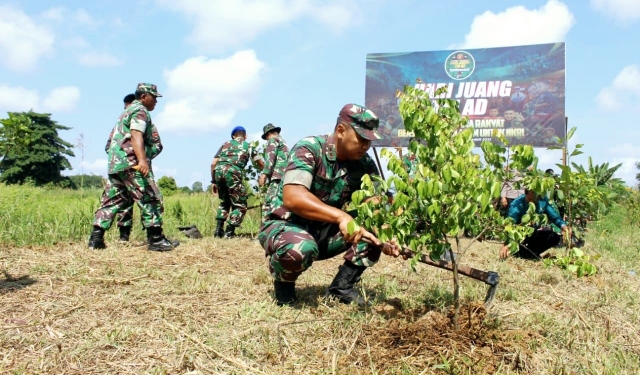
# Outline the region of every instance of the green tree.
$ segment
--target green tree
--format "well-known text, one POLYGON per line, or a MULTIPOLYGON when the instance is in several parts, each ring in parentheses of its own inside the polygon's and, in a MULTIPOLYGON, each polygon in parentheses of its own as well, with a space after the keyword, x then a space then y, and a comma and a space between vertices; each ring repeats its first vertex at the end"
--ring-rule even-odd
MULTIPOLYGON (((503 218, 491 203, 499 197, 505 176, 506 148, 498 144, 483 141, 484 166, 479 155, 474 154, 473 128, 467 126, 467 118, 460 115, 458 102, 450 99, 431 100, 426 92, 407 86, 403 92, 398 93, 401 100, 400 109, 406 130, 413 132, 415 137, 410 143, 409 150, 415 157, 415 164, 410 168, 392 151, 383 148, 381 155, 388 158, 388 169, 394 174, 385 180, 377 176, 367 176, 363 178, 362 190, 355 192, 352 197, 353 208, 358 208, 357 223, 374 231, 383 242, 394 238, 417 254, 427 251, 432 259, 438 259, 446 252, 450 253, 453 262, 455 314, 454 325, 458 326, 459 298, 458 262, 470 245, 462 248, 461 241, 464 232, 474 233, 478 235, 471 243, 485 234, 489 234, 507 243, 513 253, 517 251, 519 243, 534 230, 527 225, 515 225, 508 219, 503 218), (367 197, 382 196, 392 185, 397 192, 392 203, 374 200, 362 203, 367 197), (421 220, 422 228, 417 225, 421 220)), ((510 166, 518 170, 524 170, 536 162, 532 146, 518 145, 511 148, 513 156, 510 166)), ((540 219, 530 207, 529 214, 523 218, 523 224, 540 219)), ((553 187, 553 178, 547 178, 543 185, 549 188, 553 187)), ((410 261, 413 268, 417 262, 417 256, 410 261)))
POLYGON ((193 183, 191 190, 194 192, 201 192, 203 191, 203 187, 202 182, 197 181, 193 183))
POLYGON ((158 181, 158 186, 161 191, 163 195, 168 196, 175 194, 178 190, 178 187, 174 178, 169 176, 162 176, 158 181))
POLYGON ((28 117, 18 113, 8 113, 9 118, 0 120, 0 157, 4 157, 10 150, 16 153, 23 152, 25 147, 30 141, 30 136, 31 136, 29 127, 30 121, 28 117))
POLYGON ((637 168, 639 172, 636 175, 636 180, 638 183, 638 189, 640 189, 640 162, 636 162, 636 168, 637 168))
POLYGON ((61 175, 61 171, 73 169, 66 156, 75 156, 72 150, 73 145, 61 139, 58 134, 58 130, 67 130, 72 129, 51 120, 51 114, 41 114, 31 111, 19 113, 9 113, 9 118, 2 121, 4 130, 9 123, 19 124, 20 128, 26 128, 29 134, 28 144, 22 146, 23 150, 13 147, 4 150, 3 158, 0 162, 0 181, 10 184, 24 183, 30 179, 37 186, 51 183, 55 184, 68 183, 68 179, 61 175))
POLYGON ((71 185, 70 183, 72 189, 80 189, 82 185, 84 188, 93 189, 100 189, 104 188, 105 181, 103 177, 99 175, 89 174, 81 174, 79 175, 74 175, 67 177, 70 179, 71 185))

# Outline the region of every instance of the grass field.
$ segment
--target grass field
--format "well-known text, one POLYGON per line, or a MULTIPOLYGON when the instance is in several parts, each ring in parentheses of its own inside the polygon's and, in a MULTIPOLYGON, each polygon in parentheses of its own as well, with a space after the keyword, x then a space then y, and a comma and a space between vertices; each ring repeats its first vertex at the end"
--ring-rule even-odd
MULTIPOLYGON (((325 300, 322 296, 342 261, 338 258, 315 263, 300 279, 297 286, 301 303, 293 307, 277 307, 272 298, 272 286, 261 247, 252 239, 221 240, 212 238, 212 203, 209 194, 167 197, 167 231, 176 236, 175 225, 196 224, 208 236, 200 240, 185 239, 179 248, 169 253, 146 252, 140 230, 130 247, 113 242, 117 231, 111 231, 106 251, 87 250, 85 241, 99 192, 85 192, 85 198, 79 200, 77 192, 17 191, 2 187, 0 267, 5 273, 0 279, 0 373, 19 374, 45 373, 88 374, 447 374, 637 374, 640 367, 640 259, 640 236, 638 228, 627 223, 625 210, 617 206, 605 219, 591 225, 584 250, 589 254, 601 253, 596 276, 578 279, 557 268, 546 268, 542 263, 513 259, 498 261, 498 244, 485 242, 472 245, 462 263, 500 273, 501 280, 495 301, 487 312, 481 304, 487 287, 473 280, 462 278, 462 295, 465 303, 459 332, 451 329, 448 313, 451 306, 452 275, 444 271, 419 264, 415 274, 404 261, 385 257, 363 275, 362 290, 373 304, 371 309, 363 310, 325 300), (179 201, 183 220, 170 214, 179 201), (21 207, 12 207, 10 202, 21 202, 21 207)), ((251 232, 256 224, 247 223, 244 232, 251 232)))

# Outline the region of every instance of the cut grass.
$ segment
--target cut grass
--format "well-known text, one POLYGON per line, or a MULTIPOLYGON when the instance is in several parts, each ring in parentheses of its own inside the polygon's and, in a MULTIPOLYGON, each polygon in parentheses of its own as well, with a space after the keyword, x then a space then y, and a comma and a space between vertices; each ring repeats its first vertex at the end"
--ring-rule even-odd
MULTIPOLYGON (((297 287, 301 303, 294 307, 277 308, 272 299, 272 285, 261 247, 253 240, 186 239, 177 250, 167 253, 151 253, 142 246, 119 246, 111 240, 107 251, 89 251, 83 243, 3 248, 0 263, 6 277, 0 276, 0 296, 3 305, 0 326, 0 373, 25 374, 38 373, 263 374, 460 374, 465 373, 534 374, 635 374, 640 366, 639 297, 640 280, 628 271, 639 270, 637 230, 624 223, 624 211, 617 207, 604 221, 592 224, 585 250, 587 254, 600 253, 604 256, 596 262, 600 272, 593 277, 578 279, 557 268, 546 268, 542 263, 512 259, 502 262, 497 259, 499 244, 485 243, 474 245, 462 260, 465 264, 500 273, 501 280, 494 304, 483 320, 481 309, 471 310, 471 321, 462 314, 462 332, 448 330, 447 313, 451 305, 451 273, 420 264, 414 274, 404 261, 385 257, 364 274, 362 288, 374 306, 366 311, 325 300, 322 296, 342 261, 339 257, 317 263, 300 277, 297 287)), ((467 303, 483 300, 487 286, 462 277, 462 295, 467 303)))

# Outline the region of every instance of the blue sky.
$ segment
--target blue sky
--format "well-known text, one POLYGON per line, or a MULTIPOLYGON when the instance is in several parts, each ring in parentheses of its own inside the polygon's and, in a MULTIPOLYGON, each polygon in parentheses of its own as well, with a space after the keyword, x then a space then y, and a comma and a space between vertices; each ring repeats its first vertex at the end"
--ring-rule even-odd
MULTIPOLYGON (((122 98, 143 81, 157 84, 163 96, 152 114, 166 149, 153 163, 157 176, 172 175, 181 187, 199 181, 208 184, 211 158, 235 125, 245 126, 253 139, 258 139, 264 124, 271 122, 283 128, 282 135, 291 145, 304 136, 330 132, 341 105, 351 102, 364 103, 366 53, 422 51, 545 43, 564 41, 567 49, 566 109, 570 127, 579 127, 573 143, 585 143, 584 151, 597 162, 625 163, 617 175, 632 184, 635 174, 634 161, 640 161, 640 129, 635 122, 640 112, 640 0, 539 0, 482 2, 469 0, 450 2, 391 0, 199 0, 63 1, 0 1, 0 105, 0 113, 31 109, 53 113, 53 119, 74 129, 60 133, 71 144, 84 134, 84 161, 77 149, 70 174, 83 172, 106 175, 105 141, 122 109, 122 98)), ((560 153, 538 149, 543 169, 560 161, 560 153)), ((575 158, 577 163, 585 163, 587 158, 575 158)))

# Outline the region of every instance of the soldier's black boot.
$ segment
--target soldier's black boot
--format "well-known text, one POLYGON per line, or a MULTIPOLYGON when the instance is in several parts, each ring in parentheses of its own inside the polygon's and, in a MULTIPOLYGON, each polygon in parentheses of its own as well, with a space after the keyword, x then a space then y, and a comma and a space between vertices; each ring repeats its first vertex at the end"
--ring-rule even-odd
POLYGON ((277 303, 278 306, 291 305, 296 302, 297 298, 295 290, 295 283, 291 282, 274 281, 274 290, 277 303))
POLYGON ((105 231, 103 228, 97 227, 93 227, 93 229, 90 235, 88 246, 89 249, 105 249, 106 245, 104 241, 104 237, 105 231))
POLYGON ((235 231, 236 227, 230 224, 229 224, 224 232, 224 238, 230 239, 235 237, 236 236, 235 231))
POLYGON ((222 238, 224 235, 224 226, 225 220, 223 219, 220 219, 216 220, 217 224, 216 229, 214 235, 214 237, 218 238, 222 238))
POLYGON ((346 260, 345 263, 340 267, 338 272, 328 289, 328 295, 337 299, 344 304, 357 303, 359 307, 366 306, 366 302, 362 296, 354 288, 354 284, 360 281, 362 274, 367 267, 363 266, 358 266, 346 260))
POLYGON ((131 230, 132 228, 129 226, 122 226, 117 228, 119 228, 119 241, 124 242, 128 242, 130 238, 131 230))
POLYGON ((162 227, 148 227, 147 230, 148 246, 148 250, 153 251, 168 251, 172 250, 179 245, 179 241, 172 241, 165 237, 162 230, 162 227))

